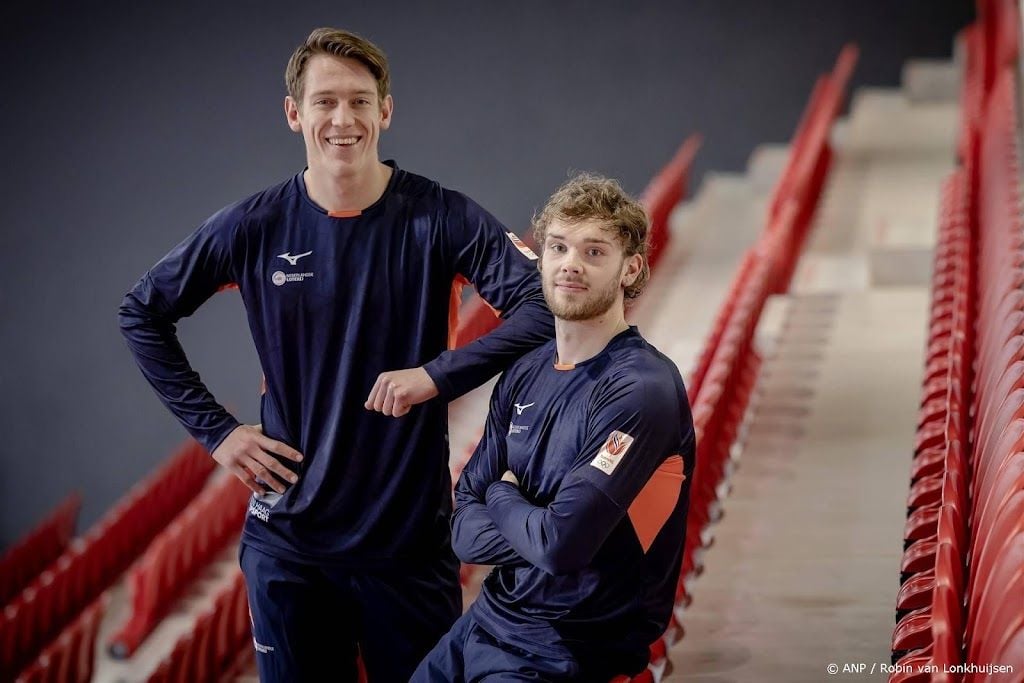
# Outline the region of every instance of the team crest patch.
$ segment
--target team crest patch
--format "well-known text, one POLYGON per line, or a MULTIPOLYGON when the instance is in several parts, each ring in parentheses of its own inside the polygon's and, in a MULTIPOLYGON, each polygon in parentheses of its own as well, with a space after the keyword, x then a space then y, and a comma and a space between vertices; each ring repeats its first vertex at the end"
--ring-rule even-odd
POLYGON ((511 242, 515 245, 518 250, 531 260, 537 260, 538 256, 513 232, 509 231, 507 234, 511 242))
POLYGON ((611 475, 617 467, 622 458, 628 450, 635 439, 626 433, 618 431, 612 431, 608 438, 595 458, 590 464, 605 473, 611 475))

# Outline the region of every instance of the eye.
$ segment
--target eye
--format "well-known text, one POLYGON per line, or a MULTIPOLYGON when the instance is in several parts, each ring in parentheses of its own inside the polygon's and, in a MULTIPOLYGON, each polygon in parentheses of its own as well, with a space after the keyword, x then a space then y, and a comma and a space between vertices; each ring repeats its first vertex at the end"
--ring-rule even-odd
POLYGON ((566 249, 564 245, 560 243, 552 243, 549 245, 549 249, 557 253, 563 253, 566 249))
POLYGON ((325 106, 329 104, 331 102, 327 99, 319 99, 314 102, 315 107, 316 106, 325 106))
POLYGON ((587 250, 587 255, 591 257, 598 257, 603 255, 603 252, 600 248, 592 247, 587 250))
POLYGON ((367 106, 371 104, 371 102, 366 98, 359 98, 354 102, 358 105, 363 106, 367 106))

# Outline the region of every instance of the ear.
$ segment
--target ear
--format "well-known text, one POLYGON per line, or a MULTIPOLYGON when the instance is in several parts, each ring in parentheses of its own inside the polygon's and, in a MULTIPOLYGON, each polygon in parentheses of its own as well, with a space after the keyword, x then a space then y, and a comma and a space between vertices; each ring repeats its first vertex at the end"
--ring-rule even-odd
POLYGON ((627 257, 624 262, 621 283, 623 287, 629 287, 635 283, 642 269, 644 261, 644 257, 639 254, 634 254, 627 257))
POLYGON ((389 127, 391 122, 393 111, 393 98, 389 93, 385 98, 381 107, 381 130, 387 130, 389 127))
POLYGON ((288 127, 294 132, 301 132, 302 128, 299 116, 299 111, 297 102, 290 96, 286 96, 284 100, 284 106, 288 127))

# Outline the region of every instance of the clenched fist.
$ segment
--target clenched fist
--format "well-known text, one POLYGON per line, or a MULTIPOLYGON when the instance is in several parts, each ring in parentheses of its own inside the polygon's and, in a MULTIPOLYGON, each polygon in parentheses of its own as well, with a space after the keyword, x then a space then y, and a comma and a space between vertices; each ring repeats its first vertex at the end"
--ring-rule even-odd
POLYGON ((438 395, 438 389, 429 375, 422 367, 386 372, 379 375, 364 405, 366 409, 381 412, 386 416, 400 417, 408 413, 412 406, 428 400, 438 395))

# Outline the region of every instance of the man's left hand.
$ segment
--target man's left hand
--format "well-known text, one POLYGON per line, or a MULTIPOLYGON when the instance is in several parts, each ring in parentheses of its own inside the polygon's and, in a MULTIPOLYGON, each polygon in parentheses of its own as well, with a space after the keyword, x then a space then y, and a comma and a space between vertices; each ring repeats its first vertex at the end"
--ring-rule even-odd
POLYGON ((384 372, 379 375, 364 405, 366 409, 381 412, 386 416, 400 417, 408 413, 412 406, 426 401, 437 396, 439 392, 434 382, 422 367, 384 372))

